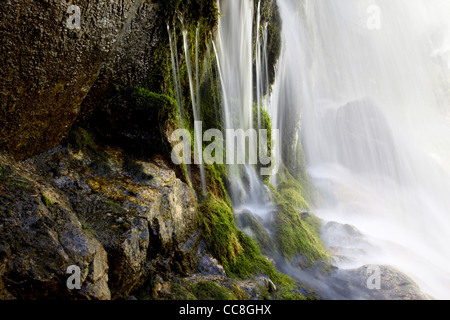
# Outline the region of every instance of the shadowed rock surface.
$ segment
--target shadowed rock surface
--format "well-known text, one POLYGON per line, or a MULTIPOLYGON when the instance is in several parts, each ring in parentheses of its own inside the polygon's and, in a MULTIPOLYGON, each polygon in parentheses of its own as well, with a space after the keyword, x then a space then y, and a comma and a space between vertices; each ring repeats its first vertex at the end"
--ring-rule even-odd
POLYGON ((190 188, 176 177, 174 172, 160 158, 136 162, 134 171, 126 170, 121 150, 111 149, 104 152, 110 172, 99 174, 89 168, 90 158, 81 152, 76 153, 70 149, 59 147, 25 162, 17 163, 7 156, 1 154, 0 199, 1 230, 0 237, 0 278, 8 292, 17 298, 35 299, 40 298, 55 298, 104 299, 125 297, 135 287, 156 274, 168 278, 193 272, 197 264, 197 248, 200 237, 196 212, 196 199, 190 188), (78 265, 82 272, 82 291, 69 291, 66 287, 66 270, 69 265, 78 265))
POLYGON ((73 3, 64 1, 41 1, 9 0, 2 4, 0 12, 0 45, 2 49, 0 53, 0 147, 18 159, 24 159, 57 146, 65 139, 72 125, 80 115, 81 106, 84 101, 83 120, 87 120, 95 108, 105 104, 123 89, 151 83, 152 89, 159 92, 165 75, 155 53, 160 48, 160 56, 167 54, 168 38, 166 23, 172 20, 177 8, 190 24, 202 20, 212 30, 217 18, 213 3, 205 0, 197 0, 181 6, 177 1, 153 1, 141 0, 107 1, 99 0, 91 1, 81 0, 76 3, 80 11, 80 28, 68 28, 75 12, 67 9, 73 3))
MULTIPOLYGON (((16 157, 22 159, 57 146, 66 136, 80 109, 81 104, 94 83, 103 64, 108 58, 110 53, 120 41, 125 29, 135 19, 137 11, 145 1, 139 0, 113 1, 90 1, 82 0, 77 2, 81 16, 81 29, 71 29, 66 26, 70 16, 67 12, 69 4, 64 1, 36 1, 12 0, 4 2, 0 11, 0 45, 2 49, 0 55, 1 66, 0 71, 0 147, 16 157)), ((153 4, 147 8, 151 10, 153 4)))

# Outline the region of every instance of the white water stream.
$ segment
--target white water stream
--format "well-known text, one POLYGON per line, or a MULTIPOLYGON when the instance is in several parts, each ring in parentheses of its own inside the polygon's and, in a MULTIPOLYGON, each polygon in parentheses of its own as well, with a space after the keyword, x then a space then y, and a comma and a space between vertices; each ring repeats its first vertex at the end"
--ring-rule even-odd
POLYGON ((450 3, 444 0, 318 0, 282 0, 278 2, 283 23, 283 49, 278 71, 271 112, 280 126, 292 110, 302 110, 302 139, 309 173, 322 195, 324 201, 315 208, 315 212, 321 219, 354 225, 367 236, 376 249, 351 256, 353 263, 340 267, 355 267, 365 264, 387 264, 395 266, 413 278, 425 292, 437 298, 450 298, 450 124, 448 120, 450 102, 449 41, 450 3))
MULTIPOLYGON (((360 250, 358 242, 346 251, 347 259, 338 267, 353 268, 368 264, 385 264, 394 266, 413 278, 423 291, 437 298, 450 298, 450 32, 450 1, 444 0, 278 0, 282 23, 282 50, 270 99, 264 100, 261 88, 267 77, 267 53, 258 27, 256 53, 252 47, 254 14, 259 27, 260 12, 255 12, 252 0, 222 0, 218 2, 221 16, 214 46, 222 87, 224 128, 247 130, 253 127, 253 104, 257 103, 259 117, 262 100, 267 101, 274 128, 280 129, 282 138, 290 131, 293 140, 281 144, 276 159, 281 160, 282 147, 291 148, 294 155, 301 139, 309 173, 323 198, 313 211, 325 221, 334 221, 355 226, 367 237, 372 249, 360 250), (253 89, 253 56, 256 55, 256 98, 253 89)), ((267 215, 269 211, 263 184, 252 166, 229 166, 230 192, 236 209, 249 208, 256 214, 267 215)), ((324 234, 324 240, 331 239, 330 235, 324 234)))

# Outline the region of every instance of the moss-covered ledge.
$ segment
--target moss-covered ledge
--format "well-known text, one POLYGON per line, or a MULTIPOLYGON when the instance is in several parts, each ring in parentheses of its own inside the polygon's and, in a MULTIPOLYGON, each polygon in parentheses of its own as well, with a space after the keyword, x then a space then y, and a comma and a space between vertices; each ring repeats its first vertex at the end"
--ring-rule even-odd
POLYGON ((235 218, 231 207, 224 201, 215 197, 211 197, 200 204, 198 213, 201 227, 203 230, 203 237, 207 244, 207 249, 223 266, 228 277, 239 279, 247 279, 259 276, 265 276, 273 281, 278 290, 270 295, 272 299, 294 299, 299 300, 313 298, 299 284, 291 278, 277 271, 271 261, 261 253, 260 249, 253 239, 237 228, 235 218))

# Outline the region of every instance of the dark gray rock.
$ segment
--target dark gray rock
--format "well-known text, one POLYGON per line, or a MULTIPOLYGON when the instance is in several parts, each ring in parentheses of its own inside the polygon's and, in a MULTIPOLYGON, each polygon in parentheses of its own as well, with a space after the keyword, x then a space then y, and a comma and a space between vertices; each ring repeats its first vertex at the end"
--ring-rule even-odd
POLYGON ((3 170, 0 176, 0 280, 4 285, 4 289, 11 295, 19 299, 35 299, 39 298, 54 299, 68 298, 75 299, 109 299, 107 254, 97 239, 83 229, 78 219, 64 198, 56 194, 50 186, 39 184, 32 175, 26 174, 24 170, 16 167, 8 158, 0 156, 3 170), (69 290, 66 285, 66 281, 69 276, 66 272, 70 265, 77 265, 81 270, 81 290, 69 290))
POLYGON ((403 273, 391 266, 375 265, 371 266, 367 265, 356 269, 342 270, 344 269, 336 270, 327 278, 322 279, 322 289, 319 293, 322 298, 331 299, 371 300, 428 300, 432 298, 422 292, 417 284, 410 278, 403 273), (374 270, 379 270, 379 289, 375 285, 376 283, 372 277, 375 276, 374 270))
MULTIPOLYGON (((40 1, 8 0, 2 6, 0 13, 0 45, 2 49, 0 55, 1 66, 0 71, 0 147, 18 158, 25 158, 56 146, 64 139, 77 116, 82 102, 93 85, 102 66, 124 34, 125 28, 135 19, 137 11, 145 1, 141 0, 110 1, 98 0, 93 1, 81 0, 76 2, 81 14, 81 29, 71 29, 67 27, 67 21, 70 16, 67 12, 70 2, 62 1, 40 1)), ((146 9, 151 10, 151 5, 146 5, 146 9)))
POLYGON ((191 189, 177 178, 174 171, 161 159, 157 157, 152 160, 140 161, 129 159, 118 149, 104 152, 109 168, 104 174, 98 174, 91 169, 89 156, 81 151, 76 151, 60 147, 27 160, 59 193, 66 196, 70 205, 86 231, 94 236, 104 247, 108 255, 109 275, 108 283, 113 299, 126 297, 131 291, 156 274, 166 277, 171 277, 175 274, 187 274, 194 271, 198 259, 196 255, 201 233, 196 212, 196 199, 191 189))
POLYGON ((65 140, 73 123, 77 120, 82 121, 89 119, 94 109, 116 100, 116 94, 127 88, 137 86, 150 86, 152 91, 163 92, 165 75, 171 71, 163 67, 168 48, 167 22, 177 19, 176 10, 185 16, 186 22, 194 24, 202 18, 209 35, 217 20, 214 2, 205 0, 196 0, 185 4, 181 2, 135 0, 113 1, 96 0, 92 1, 82 0, 76 2, 8 0, 2 6, 0 13, 0 64, 0 148, 18 159, 24 159, 55 147, 65 140), (80 9, 80 28, 69 28, 67 22, 73 13, 67 13, 69 6, 74 4, 80 9), (84 107, 80 118, 82 102, 84 107))
POLYGON ((205 275, 207 275, 226 276, 225 270, 224 270, 223 266, 218 263, 217 259, 214 258, 208 254, 204 254, 199 261, 198 268, 198 272, 205 275))
POLYGON ((173 170, 168 167, 162 159, 156 158, 147 162, 133 160, 142 172, 126 170, 121 149, 104 151, 110 167, 108 172, 100 175, 90 169, 91 159, 81 151, 77 153, 70 149, 59 147, 23 162, 17 162, 8 156, 0 154, 0 299, 111 299, 126 298, 133 290, 149 279, 158 276, 166 279, 177 275, 183 276, 194 272, 198 261, 197 252, 201 234, 196 211, 197 202, 192 190, 177 178, 173 170), (65 272, 70 264, 81 267, 81 290, 69 290, 65 284, 69 275, 65 272))
POLYGON ((378 249, 373 245, 371 243, 368 238, 361 233, 356 227, 348 224, 341 224, 333 221, 331 222, 327 222, 322 228, 322 232, 321 237, 331 255, 332 263, 337 266, 356 267, 355 263, 356 263, 365 257, 370 253, 376 252, 378 249))

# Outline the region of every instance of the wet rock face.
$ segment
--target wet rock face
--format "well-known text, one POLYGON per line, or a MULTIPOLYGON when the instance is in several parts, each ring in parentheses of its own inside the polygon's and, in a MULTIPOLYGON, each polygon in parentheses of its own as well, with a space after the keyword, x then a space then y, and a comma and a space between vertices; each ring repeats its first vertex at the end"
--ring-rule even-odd
POLYGON ((76 3, 80 11, 80 29, 76 28, 76 20, 68 19, 78 12, 72 11, 67 12, 71 2, 61 1, 37 1, 9 0, 2 4, 0 15, 0 45, 2 49, 0 53, 1 68, 0 75, 0 148, 6 150, 17 158, 22 159, 49 149, 59 144, 65 137, 78 114, 82 103, 95 81, 103 65, 110 59, 115 70, 114 79, 120 78, 119 73, 124 77, 134 69, 120 73, 131 64, 122 64, 123 68, 118 67, 118 58, 127 54, 127 61, 132 60, 139 65, 144 59, 148 61, 147 53, 137 50, 129 51, 127 46, 120 52, 118 44, 128 44, 133 45, 139 40, 130 41, 127 32, 131 25, 133 30, 148 30, 153 12, 154 5, 142 0, 108 1, 99 0, 93 1, 81 0, 76 3), (144 17, 146 22, 142 25, 144 17))
POLYGON ((417 284, 410 278, 393 267, 389 266, 366 265, 357 269, 339 270, 332 274, 327 282, 329 285, 327 293, 323 292, 325 297, 328 293, 330 298, 360 300, 428 300, 432 298, 422 292, 417 284))
POLYGON ((0 155, 1 172, 0 179, 0 290, 0 298, 11 295, 17 298, 29 299, 52 298, 103 299, 126 297, 131 291, 150 278, 156 275, 168 279, 176 275, 185 275, 194 271, 198 259, 196 255, 200 236, 196 211, 196 199, 190 188, 176 177, 174 172, 159 158, 147 161, 137 161, 123 158, 121 150, 112 149, 105 151, 109 169, 100 173, 91 170, 89 157, 66 148, 59 147, 23 162, 18 163, 4 155, 0 155), (66 268, 71 265, 78 265, 81 270, 81 290, 68 290, 66 268))
POLYGON ((212 29, 217 17, 212 1, 197 0, 185 5, 180 2, 161 0, 157 1, 137 0, 112 1, 96 0, 92 1, 82 0, 73 3, 69 1, 41 1, 9 0, 3 4, 0 13, 0 45, 2 49, 0 55, 0 148, 18 159, 25 159, 55 147, 65 139, 74 121, 88 122, 96 108, 113 103, 124 89, 139 86, 150 86, 152 91, 163 92, 163 82, 167 72, 157 60, 167 54, 168 38, 166 23, 173 18, 176 9, 187 14, 192 24, 204 18, 212 29))
MULTIPOLYGON (((125 89, 122 92, 118 93, 102 104, 94 108, 91 115, 91 120, 89 126, 95 133, 96 138, 104 144, 118 147, 130 154, 138 157, 159 154, 170 155, 171 151, 171 147, 168 141, 171 134, 166 133, 167 128, 174 125, 170 120, 174 118, 175 113, 178 112, 176 102, 166 96, 158 95, 154 94, 153 99, 137 96, 137 90, 125 89)), ((145 90, 146 93, 153 94, 149 91, 145 90)))
POLYGON ((322 228, 322 239, 331 255, 332 264, 342 268, 352 268, 359 266, 358 261, 366 260, 371 252, 375 252, 377 249, 357 228, 351 225, 334 222, 327 222, 322 228))
POLYGON ((110 291, 108 287, 108 264, 106 252, 97 239, 84 231, 79 221, 64 199, 60 199, 49 186, 38 183, 35 178, 27 174, 22 170, 13 167, 13 163, 2 157, 2 171, 0 177, 0 280, 6 290, 2 296, 7 296, 6 292, 20 299, 48 298, 95 299, 110 299, 110 291), (66 285, 67 268, 72 265, 77 265, 81 270, 81 290, 69 290, 66 285))

